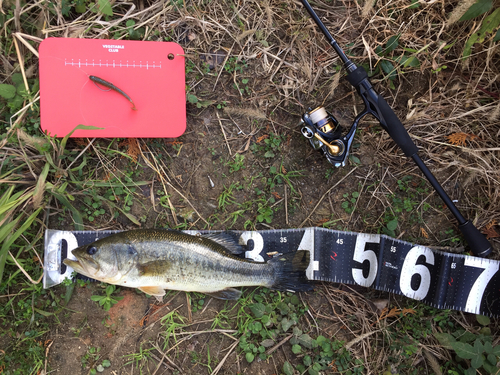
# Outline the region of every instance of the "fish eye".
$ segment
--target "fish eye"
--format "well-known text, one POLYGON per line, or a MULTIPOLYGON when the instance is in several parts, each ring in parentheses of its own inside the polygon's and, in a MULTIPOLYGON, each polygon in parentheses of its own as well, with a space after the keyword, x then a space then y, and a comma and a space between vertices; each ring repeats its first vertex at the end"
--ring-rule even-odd
POLYGON ((87 252, 89 255, 93 255, 97 252, 97 248, 95 246, 91 246, 87 248, 87 252))

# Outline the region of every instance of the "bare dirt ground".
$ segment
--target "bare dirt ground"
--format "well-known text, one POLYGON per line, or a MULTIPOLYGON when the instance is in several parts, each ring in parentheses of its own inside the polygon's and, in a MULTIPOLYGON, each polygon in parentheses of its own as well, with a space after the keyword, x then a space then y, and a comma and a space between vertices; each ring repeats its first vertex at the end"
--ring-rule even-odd
MULTIPOLYGON (((306 108, 323 105, 337 117, 345 131, 362 108, 361 100, 346 81, 338 59, 298 1, 115 2, 112 9, 123 20, 114 28, 111 21, 89 12, 77 19, 40 9, 40 16, 50 20, 44 30, 44 36, 99 38, 113 38, 115 32, 126 34, 125 22, 133 19, 141 39, 178 42, 186 51, 187 127, 185 134, 176 139, 135 139, 115 141, 109 153, 110 140, 97 140, 87 149, 95 181, 145 181, 133 190, 123 189, 115 202, 135 218, 137 224, 103 204, 106 214, 84 220, 86 230, 151 228, 235 230, 319 226, 340 230, 370 233, 388 233, 400 239, 456 252, 465 249, 454 219, 412 162, 408 160, 373 118, 366 118, 357 132, 347 165, 336 169, 302 137, 298 123, 306 108), (387 224, 397 218, 397 229, 391 232, 387 224)), ((374 52, 393 35, 400 34, 398 54, 406 54, 402 47, 419 51, 419 67, 397 67, 397 77, 390 79, 379 71, 373 78, 374 86, 392 106, 419 147, 422 157, 463 213, 480 228, 498 228, 500 182, 498 156, 500 125, 498 121, 499 46, 479 46, 467 64, 460 61, 463 43, 475 25, 446 25, 448 15, 457 5, 457 1, 421 1, 418 8, 408 8, 408 2, 380 1, 373 7, 349 1, 325 1, 314 5, 331 31, 355 62, 374 67, 384 59, 374 52), (467 137, 461 144, 451 144, 448 135, 462 133, 467 137)), ((89 297, 105 294, 98 282, 76 287, 69 303, 53 322, 45 335, 48 373, 89 374, 107 359, 112 364, 103 374, 283 374, 283 363, 301 364, 305 354, 293 354, 288 333, 267 360, 256 359, 249 364, 235 337, 238 304, 180 292, 168 294, 161 303, 124 287, 116 295, 123 298, 106 312, 89 297), (224 318, 219 312, 230 311, 224 318)), ((472 326, 471 317, 419 307, 418 302, 367 289, 319 283, 314 292, 300 294, 301 304, 309 307, 297 326, 303 331, 351 342, 352 359, 364 360, 364 373, 438 374, 433 360, 443 365, 453 357, 430 336, 419 338, 409 355, 406 342, 439 316, 462 327, 472 326), (379 319, 382 307, 410 307, 423 312, 407 325, 402 315, 393 320, 379 319), (388 333, 393 325, 406 334, 396 340, 388 333)), ((55 204, 47 221, 50 229, 74 229, 72 217, 55 204)), ((72 191, 83 213, 88 208, 83 197, 106 193, 103 189, 88 187, 72 191)), ((76 155, 89 144, 89 139, 72 139, 67 148, 76 155)), ((499 259, 500 242, 493 237, 494 258, 499 259)), ((65 286, 54 287, 53 295, 64 296, 65 286)), ((323 373, 341 373, 333 362, 323 373)), ((7 347, 10 339, 2 336, 0 343, 7 347)))

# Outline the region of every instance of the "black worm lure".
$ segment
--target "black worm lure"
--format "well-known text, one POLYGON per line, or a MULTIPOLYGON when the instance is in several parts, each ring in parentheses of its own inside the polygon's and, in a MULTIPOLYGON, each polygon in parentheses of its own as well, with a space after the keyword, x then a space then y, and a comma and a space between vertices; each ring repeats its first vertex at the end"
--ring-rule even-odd
POLYGON ((122 90, 117 87, 113 84, 98 77, 94 76, 89 76, 89 79, 95 83, 97 83, 101 85, 117 92, 122 95, 133 105, 132 110, 137 110, 134 103, 130 97, 122 90))

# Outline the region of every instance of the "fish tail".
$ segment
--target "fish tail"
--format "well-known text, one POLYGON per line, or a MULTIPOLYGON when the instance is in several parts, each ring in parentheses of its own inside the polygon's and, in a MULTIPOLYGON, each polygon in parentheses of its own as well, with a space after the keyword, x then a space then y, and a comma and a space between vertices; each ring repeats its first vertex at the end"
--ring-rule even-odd
POLYGON ((313 289, 313 287, 309 282, 305 273, 310 261, 310 255, 309 251, 304 250, 300 250, 295 252, 285 254, 276 257, 268 261, 268 262, 274 269, 275 278, 274 283, 271 287, 272 289, 284 291, 308 291, 313 289))

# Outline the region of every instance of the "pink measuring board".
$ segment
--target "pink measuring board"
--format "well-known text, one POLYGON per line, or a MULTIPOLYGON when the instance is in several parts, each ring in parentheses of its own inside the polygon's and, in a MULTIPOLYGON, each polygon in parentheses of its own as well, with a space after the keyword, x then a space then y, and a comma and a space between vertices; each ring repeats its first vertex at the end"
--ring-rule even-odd
POLYGON ((53 136, 63 137, 80 124, 105 128, 101 130, 76 130, 71 137, 132 137, 136 138, 157 137, 171 138, 182 135, 186 127, 185 70, 184 52, 181 46, 172 42, 126 41, 92 39, 48 38, 41 43, 39 51, 40 77, 41 129, 53 136), (129 96, 138 110, 132 110, 132 104, 122 95, 90 80, 89 76, 95 76, 111 83, 129 96))

